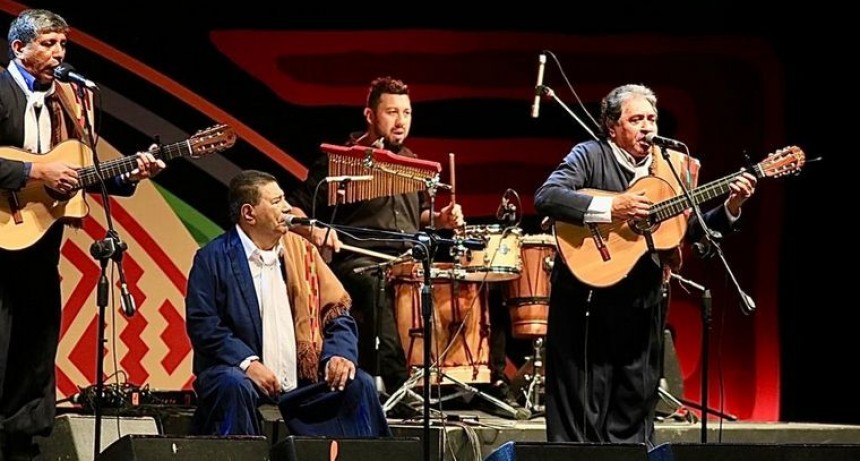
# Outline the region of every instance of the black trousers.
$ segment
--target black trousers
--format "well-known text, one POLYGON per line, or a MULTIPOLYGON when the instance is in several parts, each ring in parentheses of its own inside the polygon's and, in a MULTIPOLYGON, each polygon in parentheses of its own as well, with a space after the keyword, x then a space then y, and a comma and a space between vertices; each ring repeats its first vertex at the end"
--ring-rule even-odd
POLYGON ((52 429, 56 410, 56 393, 55 362, 58 346, 61 321, 61 304, 60 281, 54 252, 41 250, 60 246, 58 242, 62 235, 62 228, 53 229, 32 248, 15 252, 0 251, 0 432, 4 450, 17 443, 27 445, 33 435, 48 435, 52 429))
POLYGON ((645 302, 617 297, 601 297, 598 290, 589 302, 587 292, 569 289, 563 284, 554 284, 551 297, 546 348, 546 398, 547 440, 551 442, 634 443, 654 444, 654 423, 662 353, 662 332, 665 322, 665 305, 658 298, 645 302))

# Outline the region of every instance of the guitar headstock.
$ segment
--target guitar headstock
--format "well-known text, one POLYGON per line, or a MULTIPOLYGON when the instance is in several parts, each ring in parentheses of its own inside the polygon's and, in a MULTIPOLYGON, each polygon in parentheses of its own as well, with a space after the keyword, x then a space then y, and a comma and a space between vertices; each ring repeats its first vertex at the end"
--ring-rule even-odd
POLYGON ((806 162, 806 156, 802 149, 796 146, 789 146, 778 150, 771 154, 757 165, 760 172, 760 177, 771 177, 775 178, 791 174, 797 174, 806 162))
POLYGON ((231 147, 235 144, 237 137, 232 127, 224 124, 220 124, 199 131, 189 138, 188 142, 191 148, 190 157, 197 158, 206 155, 223 151, 231 147))

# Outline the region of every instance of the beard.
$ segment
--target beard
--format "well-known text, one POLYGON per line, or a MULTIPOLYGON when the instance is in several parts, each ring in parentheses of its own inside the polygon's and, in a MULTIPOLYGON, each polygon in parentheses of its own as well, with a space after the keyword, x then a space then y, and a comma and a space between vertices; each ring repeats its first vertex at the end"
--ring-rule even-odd
POLYGON ((397 154, 401 151, 403 147, 403 143, 394 142, 390 141, 386 136, 383 141, 383 148, 393 153, 397 154))

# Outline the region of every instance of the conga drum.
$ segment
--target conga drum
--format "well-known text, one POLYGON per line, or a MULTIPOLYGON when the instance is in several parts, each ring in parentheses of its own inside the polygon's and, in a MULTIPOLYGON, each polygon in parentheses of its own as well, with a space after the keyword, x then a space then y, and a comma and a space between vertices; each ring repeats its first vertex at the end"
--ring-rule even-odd
MULTIPOLYGON (((486 288, 479 282, 465 281, 465 273, 450 263, 435 263, 431 270, 432 298, 432 326, 431 364, 439 366, 440 371, 454 379, 470 383, 490 383, 489 354, 489 317, 486 288)), ((420 264, 409 263, 392 271, 393 278, 395 316, 399 334, 406 357, 408 367, 423 367, 424 340, 421 295, 424 279, 420 264)))
POLYGON ((520 339, 536 339, 546 336, 549 305, 550 287, 550 275, 556 251, 555 240, 551 235, 547 234, 525 235, 521 240, 522 266, 521 278, 508 282, 505 304, 508 306, 511 319, 512 337, 520 339))

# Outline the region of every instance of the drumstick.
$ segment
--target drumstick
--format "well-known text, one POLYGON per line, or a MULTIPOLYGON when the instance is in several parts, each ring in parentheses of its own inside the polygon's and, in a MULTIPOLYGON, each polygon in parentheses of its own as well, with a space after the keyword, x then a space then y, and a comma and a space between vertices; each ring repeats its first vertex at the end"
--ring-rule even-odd
POLYGON ((449 153, 449 165, 450 175, 451 197, 451 203, 456 203, 455 168, 455 153, 449 153))
MULTIPOLYGON (((456 192, 455 169, 455 153, 449 153, 449 165, 450 175, 451 197, 451 204, 456 204, 456 192)), ((466 227, 464 222, 464 226, 455 229, 455 233, 460 234, 462 233, 462 227, 466 227)))
POLYGON ((397 257, 362 248, 349 245, 345 244, 341 244, 341 249, 374 257, 390 261, 398 258, 397 257))

